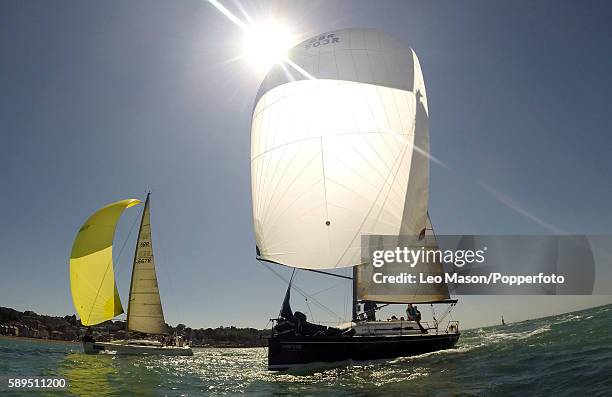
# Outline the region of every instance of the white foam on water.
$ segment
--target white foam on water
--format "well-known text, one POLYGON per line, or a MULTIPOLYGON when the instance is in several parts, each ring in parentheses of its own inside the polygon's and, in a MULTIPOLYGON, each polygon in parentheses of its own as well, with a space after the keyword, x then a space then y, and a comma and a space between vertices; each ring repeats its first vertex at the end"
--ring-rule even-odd
POLYGON ((418 355, 402 357, 399 357, 389 361, 386 361, 390 364, 394 364, 412 361, 433 356, 461 354, 472 350, 485 345, 486 344, 482 343, 481 344, 471 345, 461 345, 457 347, 449 349, 425 353, 418 355))
POLYGON ((535 329, 531 330, 513 332, 507 328, 494 330, 481 329, 475 330, 477 334, 471 337, 466 337, 462 340, 465 345, 460 345, 458 349, 465 348, 465 351, 469 351, 478 348, 492 345, 509 341, 522 340, 528 339, 533 337, 551 331, 550 324, 546 324, 535 329))
POLYGON ((580 320, 584 318, 583 317, 582 315, 568 314, 560 318, 560 321, 557 321, 556 324, 559 324, 567 322, 580 320))
POLYGON ((489 341, 496 342, 502 342, 508 340, 522 340, 527 339, 540 334, 547 332, 551 330, 550 325, 545 325, 530 331, 501 333, 491 334, 484 338, 489 341))

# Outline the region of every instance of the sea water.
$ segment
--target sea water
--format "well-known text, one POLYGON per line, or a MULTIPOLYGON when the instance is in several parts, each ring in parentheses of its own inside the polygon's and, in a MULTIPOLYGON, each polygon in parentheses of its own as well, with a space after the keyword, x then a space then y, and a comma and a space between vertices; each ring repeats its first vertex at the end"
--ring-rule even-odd
POLYGON ((282 373, 269 372, 266 368, 266 350, 262 348, 195 349, 193 357, 147 357, 141 356, 83 355, 80 344, 12 339, 0 339, 0 376, 5 380, 9 377, 21 378, 31 376, 60 377, 68 379, 69 387, 64 391, 6 391, 6 385, 1 385, 0 394, 9 396, 28 395, 123 396, 129 395, 154 396, 229 396, 236 395, 259 396, 437 396, 590 396, 612 396, 612 305, 562 315, 499 326, 464 331, 455 349, 412 357, 318 368, 307 368, 298 372, 282 373))

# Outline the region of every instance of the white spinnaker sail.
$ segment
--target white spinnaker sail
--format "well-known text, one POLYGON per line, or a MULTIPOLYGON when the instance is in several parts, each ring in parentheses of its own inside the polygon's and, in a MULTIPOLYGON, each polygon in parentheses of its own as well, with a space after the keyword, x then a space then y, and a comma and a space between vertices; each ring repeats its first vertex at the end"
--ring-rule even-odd
POLYGON ((373 30, 349 29, 324 34, 303 42, 290 51, 290 59, 308 73, 299 73, 287 67, 274 68, 263 82, 257 97, 253 114, 251 140, 251 163, 253 208, 256 242, 261 258, 290 266, 309 269, 324 269, 354 266, 361 262, 361 234, 418 235, 425 226, 428 197, 429 163, 429 139, 426 97, 422 76, 415 53, 387 35, 373 30))
POLYGON ((151 234, 150 213, 150 200, 148 195, 144 208, 138 237, 131 282, 127 320, 129 330, 152 334, 162 334, 167 333, 167 329, 164 318, 158 286, 153 251, 151 234))

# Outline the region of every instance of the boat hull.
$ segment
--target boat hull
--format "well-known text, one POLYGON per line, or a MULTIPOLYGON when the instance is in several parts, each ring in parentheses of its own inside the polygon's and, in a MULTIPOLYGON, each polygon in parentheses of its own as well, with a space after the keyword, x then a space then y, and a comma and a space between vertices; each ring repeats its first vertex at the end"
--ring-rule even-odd
POLYGON ((281 371, 315 363, 327 363, 349 361, 365 361, 410 356, 446 349, 454 347, 460 337, 459 333, 440 334, 383 336, 350 336, 328 337, 281 336, 273 336, 268 339, 268 370, 281 371))
POLYGON ((109 353, 124 355, 155 355, 178 356, 192 356, 194 351, 188 346, 181 347, 173 346, 151 346, 137 345, 126 343, 102 342, 83 342, 84 352, 88 354, 109 353))

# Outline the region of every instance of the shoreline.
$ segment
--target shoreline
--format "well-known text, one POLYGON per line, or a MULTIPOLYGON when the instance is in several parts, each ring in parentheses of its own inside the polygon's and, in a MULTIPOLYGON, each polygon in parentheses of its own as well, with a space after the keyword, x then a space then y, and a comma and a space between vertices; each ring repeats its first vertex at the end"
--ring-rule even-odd
MULTIPOLYGON (((15 340, 20 340, 36 342, 67 344, 79 345, 82 343, 79 341, 62 340, 54 339, 47 339, 41 338, 25 337, 9 335, 0 335, 0 339, 15 340)), ((256 348, 263 348, 266 346, 217 346, 212 345, 208 346, 192 346, 193 349, 233 349, 256 348)))
POLYGON ((63 343, 74 344, 80 344, 80 342, 78 341, 63 340, 53 339, 36 338, 32 337, 25 337, 9 335, 0 335, 0 339, 21 340, 27 340, 37 342, 63 343))

